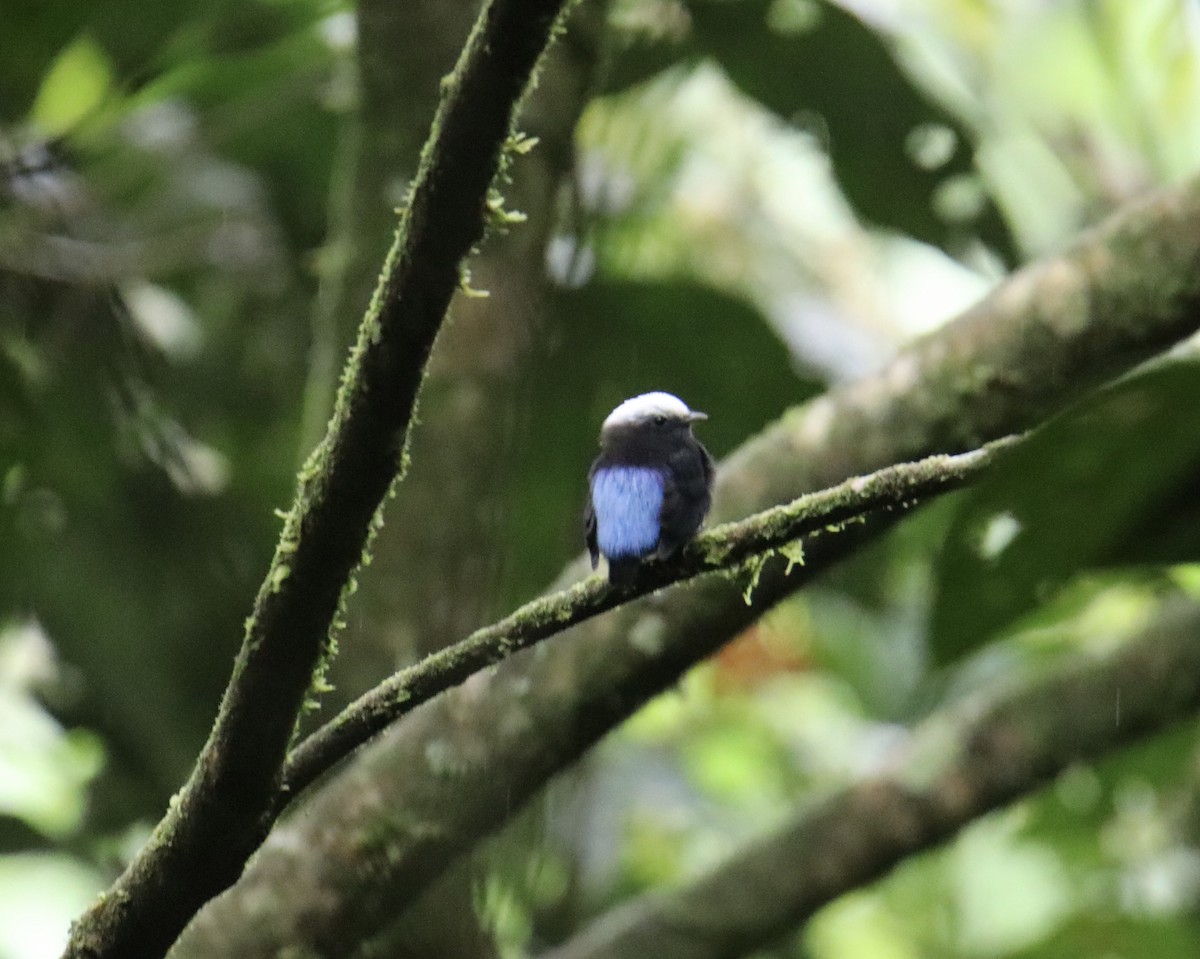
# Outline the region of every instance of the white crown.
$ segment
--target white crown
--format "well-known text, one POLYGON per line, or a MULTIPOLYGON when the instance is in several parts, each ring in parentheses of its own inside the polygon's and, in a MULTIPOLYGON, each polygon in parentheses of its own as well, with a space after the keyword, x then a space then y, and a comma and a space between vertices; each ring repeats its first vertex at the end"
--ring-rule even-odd
POLYGON ((681 399, 669 393, 659 391, 642 394, 626 400, 617 406, 603 422, 602 431, 615 427, 631 425, 650 420, 658 416, 664 416, 684 420, 698 418, 681 399))

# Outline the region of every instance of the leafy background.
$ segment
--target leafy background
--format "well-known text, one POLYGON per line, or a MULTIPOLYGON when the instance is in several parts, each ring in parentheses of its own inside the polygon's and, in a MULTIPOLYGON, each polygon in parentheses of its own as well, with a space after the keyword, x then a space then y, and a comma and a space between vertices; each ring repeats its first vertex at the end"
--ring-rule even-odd
MULTIPOLYGON (((294 478, 328 403, 314 372, 322 306, 349 254, 338 241, 339 184, 357 110, 354 9, 332 0, 56 3, 6 8, 0 100, 0 958, 53 956, 69 921, 114 874, 182 779, 207 729, 294 478)), ((792 404, 878 366, 900 343, 947 320, 1019 263, 1056 248, 1121 202, 1192 171, 1200 144, 1196 8, 1166 0, 856 0, 618 0, 609 11, 607 59, 580 122, 539 270, 552 289, 530 311, 528 357, 492 423, 488 458, 453 461, 490 483, 486 518, 422 500, 422 527, 388 528, 338 660, 336 704, 422 648, 387 606, 405 535, 460 544, 487 532, 486 561, 471 566, 469 624, 538 592, 579 549, 579 498, 599 419, 625 395, 665 387, 712 414, 703 436, 719 457, 792 404)), ((625 897, 699 873, 808 795, 886 764, 914 720, 986 683, 1033 676, 1069 652, 1110 647, 1175 591, 1196 592, 1197 369, 1186 358, 1142 372, 1065 412, 983 485, 911 518, 884 541, 774 613, 629 724, 472 863, 474 902, 507 955, 538 950, 625 897)), ((774 954, 853 959, 954 956, 1194 956, 1200 886, 1198 743, 1191 727, 1066 774, 1040 795, 980 821, 955 841, 832 905, 774 954)), ((452 361, 424 408, 429 431, 466 401, 452 361)), ((417 440, 413 481, 437 450, 417 440)), ((415 95, 410 125, 428 124, 415 95)), ((491 244, 520 242, 521 226, 491 244)))

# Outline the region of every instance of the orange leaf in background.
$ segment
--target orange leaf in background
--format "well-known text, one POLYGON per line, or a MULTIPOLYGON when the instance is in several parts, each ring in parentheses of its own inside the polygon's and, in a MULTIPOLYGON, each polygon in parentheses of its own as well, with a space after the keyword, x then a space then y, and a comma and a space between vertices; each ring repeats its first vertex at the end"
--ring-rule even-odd
POLYGON ((712 663, 714 681, 713 688, 716 695, 728 695, 752 691, 777 674, 807 670, 811 665, 811 659, 802 648, 805 644, 796 635, 762 623, 756 623, 745 630, 717 654, 712 663))

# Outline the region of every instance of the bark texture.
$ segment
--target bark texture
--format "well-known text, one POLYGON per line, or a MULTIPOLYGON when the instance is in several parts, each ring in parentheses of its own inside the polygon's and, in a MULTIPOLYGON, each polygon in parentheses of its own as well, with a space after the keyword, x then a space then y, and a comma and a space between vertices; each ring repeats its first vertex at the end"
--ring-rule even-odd
MULTIPOLYGON (((415 711, 328 781, 293 820, 277 831, 238 886, 198 920, 249 945, 269 923, 264 942, 316 941, 331 949, 340 931, 381 927, 445 869, 448 862, 506 821, 525 799, 628 715, 828 563, 888 525, 885 519, 806 546, 806 565, 786 572, 783 561, 766 565, 748 606, 738 586, 720 577, 650 597, 507 661, 415 711)), ((950 326, 915 343, 882 372, 790 412, 731 456, 719 472, 715 514, 720 519, 746 514, 880 466, 938 452, 953 452, 1034 425, 1086 390, 1196 331, 1200 323, 1200 184, 1194 181, 1132 205, 1060 255, 1024 268, 950 326)), ((250 945, 220 955, 268 955, 250 945)), ((563 579, 578 577, 577 565, 563 579)))
MULTIPOLYGON (((340 655, 329 673, 335 689, 324 702, 335 709, 345 704, 342 692, 357 693, 400 664, 440 650, 475 627, 496 609, 500 518, 514 452, 510 432, 522 420, 520 385, 538 375, 536 342, 546 334, 544 243, 554 226, 558 194, 573 172, 572 134, 593 76, 605 3, 592 2, 579 7, 539 68, 539 82, 523 102, 519 126, 538 145, 508 170, 508 182, 497 184, 508 209, 521 211, 528 220, 493 235, 470 262, 473 287, 491 291, 486 299, 457 293, 430 360, 421 395, 421 425, 411 438, 409 467, 401 493, 388 505, 387 522, 374 545, 371 567, 363 572, 340 655)), ((450 69, 479 7, 479 0, 361 0, 357 5, 358 110, 348 121, 344 174, 335 188, 328 261, 332 269, 316 306, 310 381, 306 396, 306 442, 312 443, 325 421, 337 387, 337 366, 377 278, 379 251, 386 248, 394 225, 393 209, 406 196, 443 78, 450 69)), ((474 892, 470 868, 461 868, 442 881, 391 931, 387 954, 417 953, 433 959, 441 953, 459 959, 490 952, 472 907, 474 892), (441 924, 446 936, 431 935, 441 924)))
POLYGON ((782 551, 791 563, 804 563, 803 549, 793 548, 797 541, 825 530, 825 537, 840 535, 840 525, 883 511, 903 511, 971 482, 1016 440, 1006 440, 957 456, 936 455, 914 463, 892 466, 756 514, 742 521, 724 524, 697 536, 674 560, 641 566, 632 585, 617 587, 598 576, 533 601, 503 619, 383 681, 290 752, 282 780, 289 797, 294 796, 389 724, 480 670, 561 631, 650 593, 709 573, 734 570, 775 551, 782 551))
POLYGON ((278 809, 280 769, 303 701, 324 656, 341 600, 369 542, 378 511, 399 470, 425 365, 450 299, 459 284, 459 264, 482 237, 488 212, 485 198, 504 157, 516 106, 552 33, 564 0, 493 0, 483 9, 456 69, 448 81, 414 188, 351 357, 327 436, 301 472, 296 500, 258 597, 213 730, 188 781, 149 840, 122 875, 73 926, 65 956, 149 959, 163 955, 201 905, 234 881, 271 826, 278 809))
POLYGON ((828 902, 885 874, 905 858, 944 841, 977 817, 1033 790, 1071 766, 1194 715, 1200 700, 1200 606, 1181 602, 1168 608, 1144 631, 1113 655, 1069 667, 1031 686, 993 695, 990 703, 973 700, 949 714, 932 716, 919 730, 896 771, 852 785, 798 810, 788 823, 764 836, 709 875, 680 889, 634 901, 614 910, 541 959, 623 959, 648 955, 660 959, 730 959, 750 953, 795 930, 828 902))

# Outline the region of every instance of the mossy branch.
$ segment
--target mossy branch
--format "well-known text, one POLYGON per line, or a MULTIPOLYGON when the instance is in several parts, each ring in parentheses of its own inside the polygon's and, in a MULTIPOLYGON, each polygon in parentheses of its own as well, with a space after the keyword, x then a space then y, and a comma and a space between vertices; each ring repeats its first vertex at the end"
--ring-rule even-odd
MULTIPOLYGON (((568 641, 542 645, 537 655, 512 658, 411 713, 312 792, 305 814, 283 825, 232 891, 198 917, 188 956, 267 957, 295 943, 328 943, 333 955, 391 923, 451 862, 505 822, 537 790, 650 698, 671 687, 682 674, 772 606, 888 527, 886 512, 836 535, 812 539, 805 564, 784 575, 785 562, 767 563, 748 607, 725 576, 712 576, 593 619, 572 631, 568 641)), ((1200 178, 1132 203, 1065 251, 1021 270, 951 324, 914 343, 883 370, 788 412, 721 462, 714 504, 715 519, 743 516, 886 465, 941 452, 971 449, 987 439, 1029 429, 1090 388, 1195 332, 1200 322, 1200 178)))
POLYGON ((327 435, 300 473, 298 491, 271 565, 258 596, 214 727, 188 781, 149 840, 119 879, 73 927, 65 956, 93 959, 154 959, 163 955, 201 905, 235 880, 277 816, 280 771, 303 701, 330 650, 342 599, 379 523, 379 510, 400 469, 424 368, 451 298, 459 286, 461 263, 482 237, 487 223, 489 190, 504 162, 516 108, 567 0, 489 0, 477 20, 453 74, 443 82, 443 95, 407 206, 346 370, 327 435))
POLYGON ((668 893, 646 895, 610 912, 540 959, 614 959, 645 955, 661 959, 729 959, 757 951, 799 927, 826 903, 883 875, 906 857, 941 843, 985 813, 1034 790, 1075 763, 1104 754, 1140 736, 1160 731, 1192 715, 1200 704, 1200 605, 1178 600, 1124 647, 1101 659, 1076 662, 1039 681, 979 698, 928 719, 918 730, 893 771, 853 784, 799 810, 781 827, 767 833, 708 875, 668 893))
MULTIPOLYGON (((779 600, 888 527, 888 513, 838 535, 812 539, 805 565, 784 576, 785 562, 767 564, 748 608, 724 576, 712 576, 581 624, 566 641, 540 647, 538 655, 510 659, 415 711, 312 792, 305 814, 283 825, 234 890, 204 911, 191 955, 268 957, 288 943, 357 941, 390 923, 450 862, 504 822, 538 789, 621 721, 779 600), (432 755, 457 757, 452 774, 431 774, 432 755), (383 838, 365 847, 364 833, 383 838)), ((716 520, 744 516, 872 469, 938 452, 971 449, 985 440, 1032 427, 1082 392, 1194 332, 1200 321, 1200 180, 1194 180, 1133 203, 1065 251, 1020 271, 963 316, 905 350, 886 369, 791 411, 721 462, 714 505, 716 520)))
POLYGON ((503 619, 397 673, 369 691, 293 750, 285 766, 283 784, 289 801, 331 767, 398 718, 481 669, 586 620, 662 588, 710 573, 733 570, 780 550, 793 561, 803 563, 798 540, 816 532, 835 534, 842 524, 883 509, 904 509, 966 484, 1016 440, 1006 438, 965 454, 932 456, 917 462, 891 466, 761 512, 741 521, 723 524, 699 535, 674 560, 644 564, 635 586, 613 587, 602 576, 592 576, 568 588, 531 601, 503 619))

